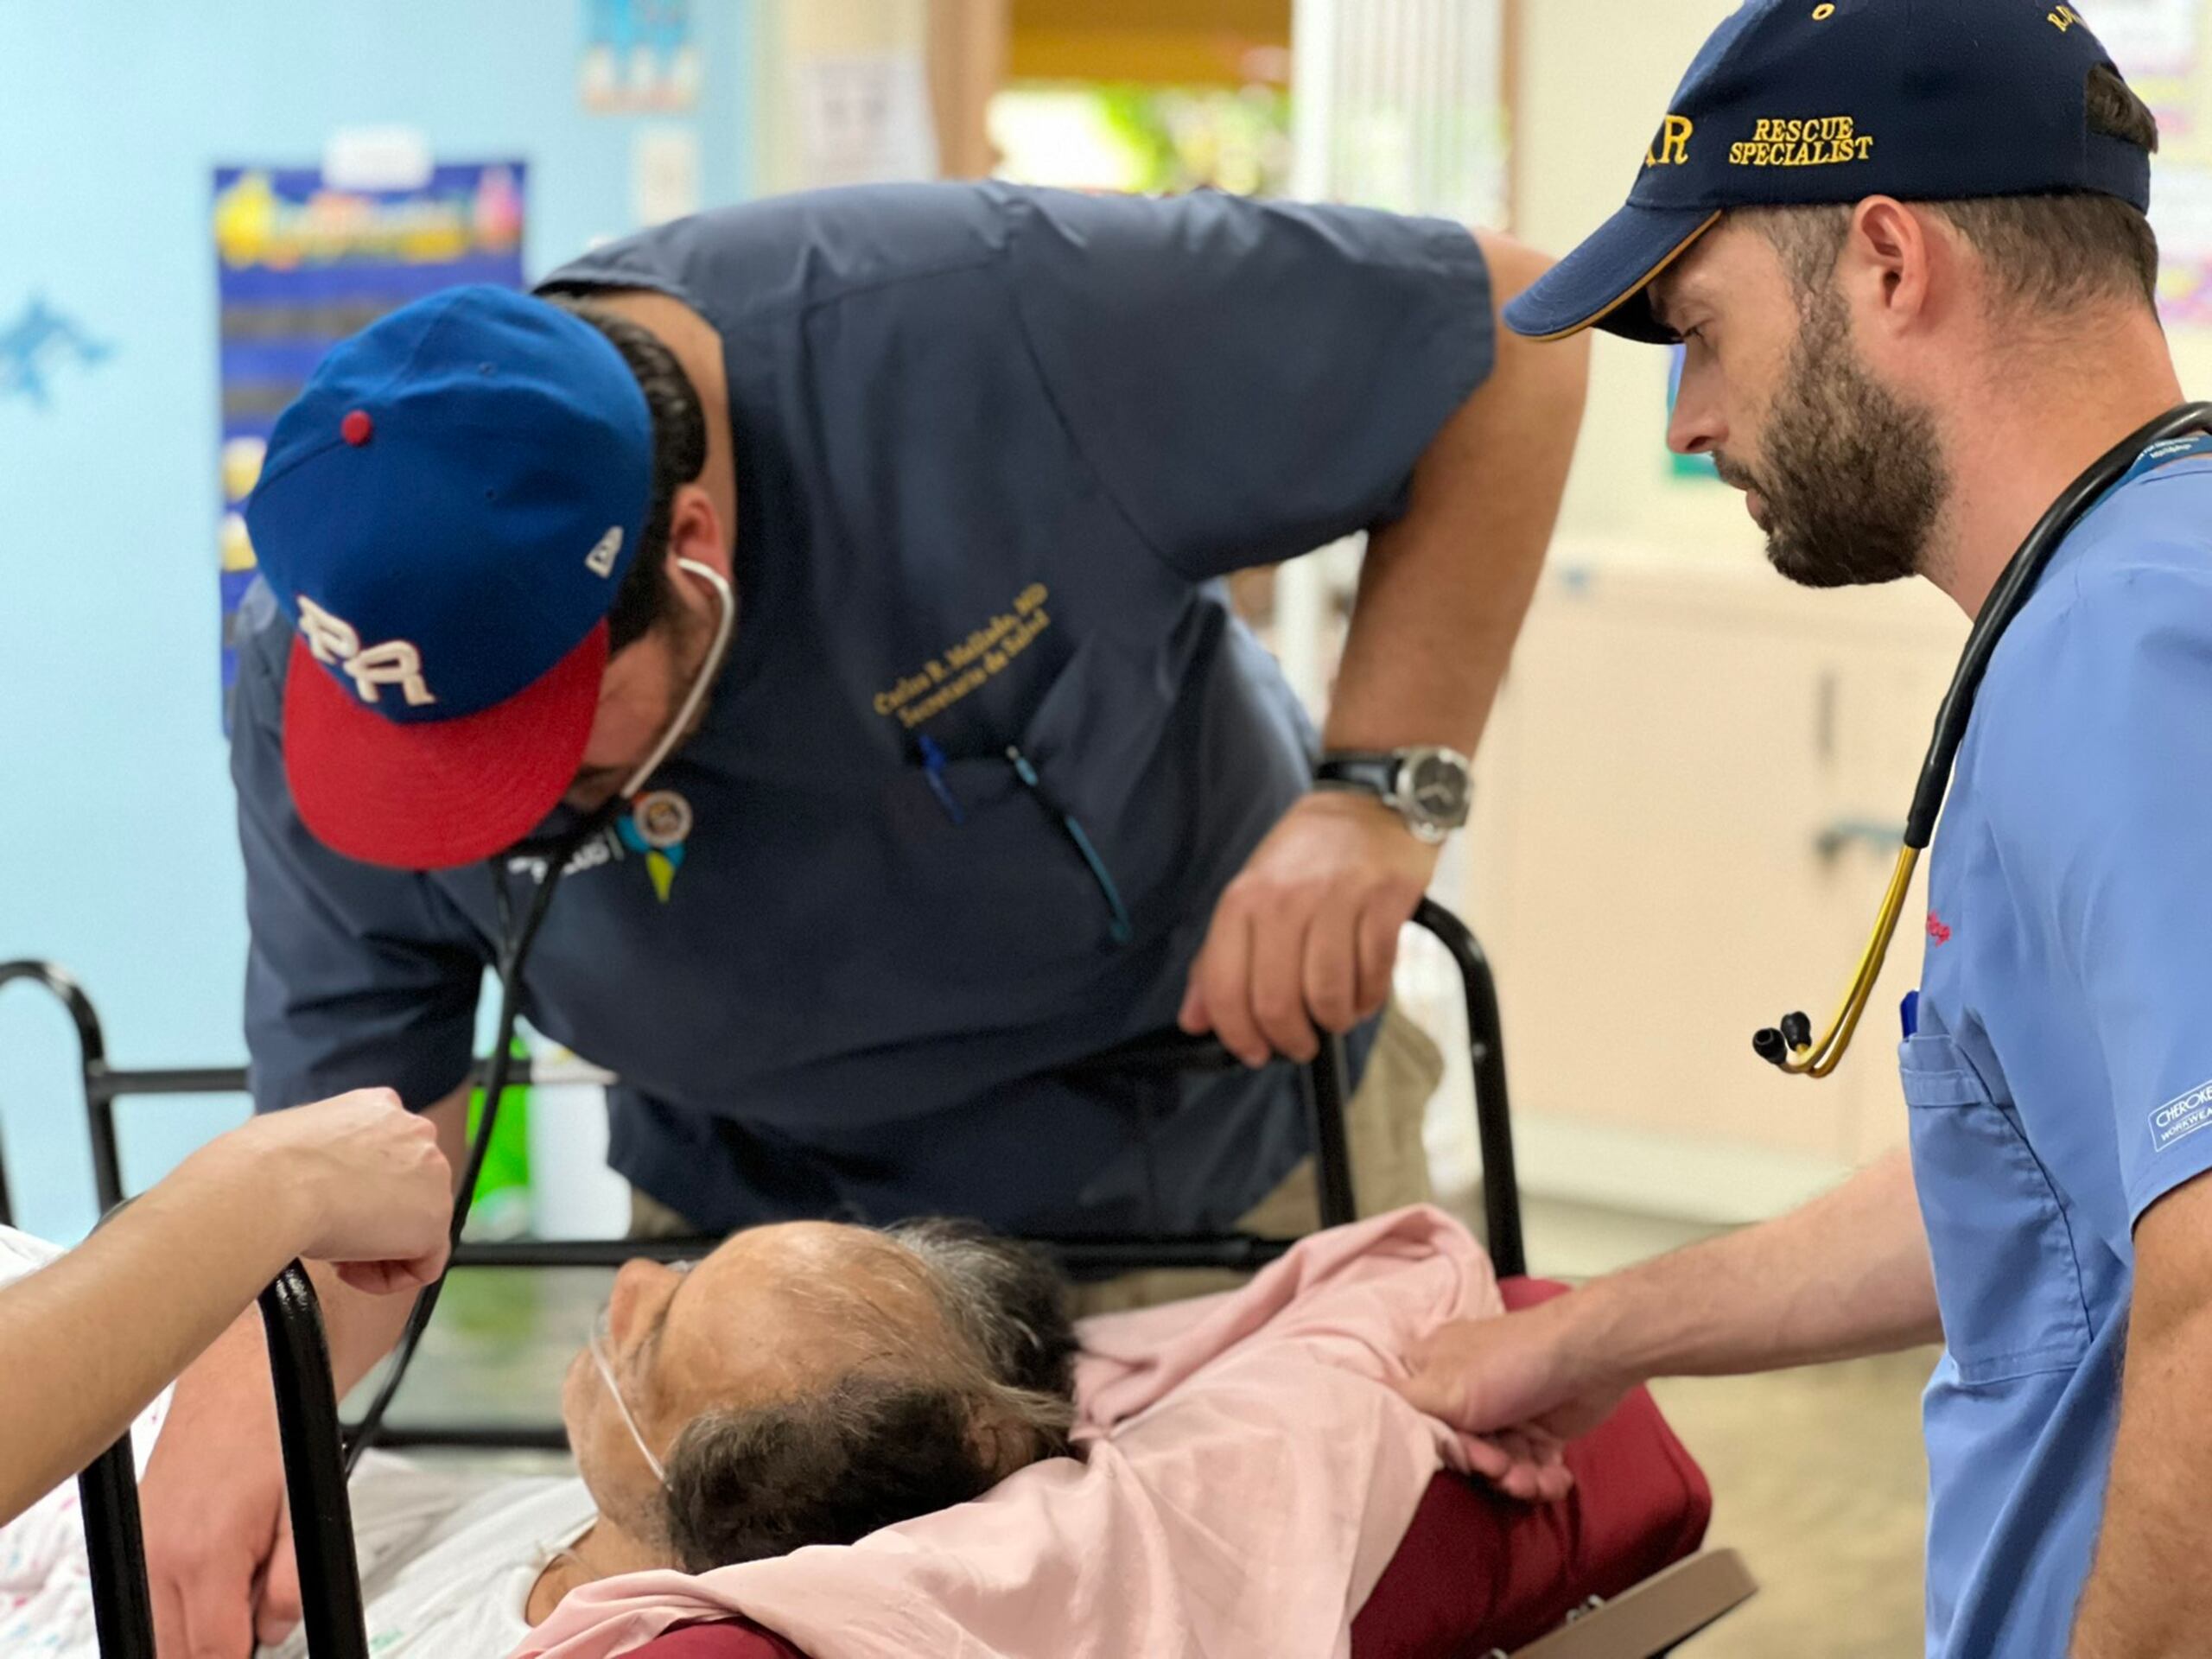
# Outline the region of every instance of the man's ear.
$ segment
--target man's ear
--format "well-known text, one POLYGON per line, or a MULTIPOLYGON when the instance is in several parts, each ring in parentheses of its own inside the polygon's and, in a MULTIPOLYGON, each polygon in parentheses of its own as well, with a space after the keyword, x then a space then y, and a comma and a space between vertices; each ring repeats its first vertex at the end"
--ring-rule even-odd
POLYGON ((1859 315, 1892 334, 1906 333, 1923 322, 1935 296, 1937 263, 1946 253, 1922 212, 1886 195, 1863 200, 1853 211, 1851 232, 1840 263, 1840 277, 1859 315))
POLYGON ((668 550, 671 559, 686 559, 709 566, 728 578, 731 574, 730 538, 708 490, 695 482, 679 486, 671 501, 668 550))

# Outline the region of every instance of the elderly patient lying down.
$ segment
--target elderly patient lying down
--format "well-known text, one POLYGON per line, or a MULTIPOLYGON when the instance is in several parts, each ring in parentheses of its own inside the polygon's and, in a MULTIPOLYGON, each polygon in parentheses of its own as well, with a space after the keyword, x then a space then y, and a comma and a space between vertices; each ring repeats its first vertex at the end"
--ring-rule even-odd
MULTIPOLYGON (((499 1478, 423 1469, 372 1453, 352 1486, 372 1651, 381 1659, 499 1659, 575 1587, 613 1574, 668 1567, 695 1573, 777 1556, 809 1544, 838 1544, 977 1497, 1025 1465, 1069 1452, 1075 1344, 1057 1275, 1041 1253, 954 1223, 921 1222, 880 1231, 817 1223, 763 1227, 737 1235, 687 1273, 639 1260, 623 1268, 593 1339, 566 1372, 562 1409, 582 1479, 499 1478)), ((96 1655, 79 1512, 68 1487, 0 1531, 0 1654, 96 1655)), ((22 1275, 60 1252, 0 1228, 0 1281, 22 1275)), ((137 1425, 141 1467, 167 1410, 164 1395, 137 1425)))

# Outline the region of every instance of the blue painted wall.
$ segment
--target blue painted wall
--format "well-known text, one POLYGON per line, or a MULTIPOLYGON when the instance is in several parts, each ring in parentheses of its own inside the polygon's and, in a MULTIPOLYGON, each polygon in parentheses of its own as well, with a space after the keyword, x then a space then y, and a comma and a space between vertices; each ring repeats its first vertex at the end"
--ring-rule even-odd
MULTIPOLYGON (((538 275, 597 238, 632 230, 632 143, 642 121, 689 120, 701 136, 704 200, 732 200, 747 190, 751 71, 747 0, 694 0, 706 74, 692 118, 592 116, 577 98, 578 62, 589 0, 391 0, 346 7, 316 0, 107 0, 99 5, 0 5, 0 337, 39 295, 112 353, 97 363, 54 353, 43 410, 0 378, 0 957, 51 957, 79 976, 105 1014, 118 1065, 237 1064, 245 946, 241 883, 218 703, 216 321, 209 175, 218 163, 315 164, 334 127, 401 124, 423 131, 442 160, 528 162, 527 269, 538 275)), ((0 1138, 20 1225, 73 1239, 94 1216, 67 1027, 45 999, 18 987, 0 996, 0 1138)), ((242 1110, 242 1102, 124 1106, 126 1177, 140 1186, 242 1110)))

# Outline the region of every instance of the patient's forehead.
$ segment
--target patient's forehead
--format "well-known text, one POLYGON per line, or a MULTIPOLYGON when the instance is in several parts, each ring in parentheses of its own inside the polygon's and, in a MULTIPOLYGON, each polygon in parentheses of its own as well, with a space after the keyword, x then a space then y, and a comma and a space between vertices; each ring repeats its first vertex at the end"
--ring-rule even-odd
POLYGON ((693 1268, 672 1300, 652 1358, 654 1392, 673 1410, 737 1405, 788 1394, 836 1375, 890 1347, 941 1340, 942 1318, 924 1268, 906 1248, 868 1229, 817 1221, 753 1228, 733 1236, 693 1268))

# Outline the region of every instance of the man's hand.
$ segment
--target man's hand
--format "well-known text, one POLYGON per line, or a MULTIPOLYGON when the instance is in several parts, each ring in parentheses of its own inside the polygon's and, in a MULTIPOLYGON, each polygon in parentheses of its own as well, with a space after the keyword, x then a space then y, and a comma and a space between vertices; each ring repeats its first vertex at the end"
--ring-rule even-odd
POLYGON ((284 1503, 284 1484, 267 1362, 257 1315, 251 1310, 181 1378, 140 1487, 158 1659, 246 1659, 256 1641, 280 1641, 300 1618, 300 1593, 284 1503))
POLYGON ((1435 1332, 1409 1355, 1411 1373, 1399 1389, 1414 1407, 1469 1435, 1523 1434, 1570 1441, 1592 1431, 1610 1415, 1636 1381, 1602 1365, 1578 1338, 1574 1292, 1523 1311, 1493 1318, 1452 1322, 1435 1332))
POLYGON ((437 1128, 429 1118, 409 1114, 393 1090, 372 1088, 356 1090, 315 1104, 259 1116, 209 1147, 202 1156, 242 1159, 270 1202, 289 1205, 292 1249, 301 1258, 333 1262, 340 1278, 357 1289, 379 1294, 417 1287, 434 1281, 445 1261, 452 1208, 453 1171, 439 1147, 437 1128))
POLYGON ((1266 838, 1221 897, 1203 947, 1193 964, 1178 1022, 1189 1033, 1211 1032, 1247 1065, 1262 1066, 1275 1053, 1310 1061, 1319 1050, 1318 1027, 1340 1034, 1380 1010, 1389 995, 1400 930, 1411 918, 1434 870, 1439 848, 1419 841, 1395 811, 1372 796, 1322 791, 1299 801, 1266 838))

